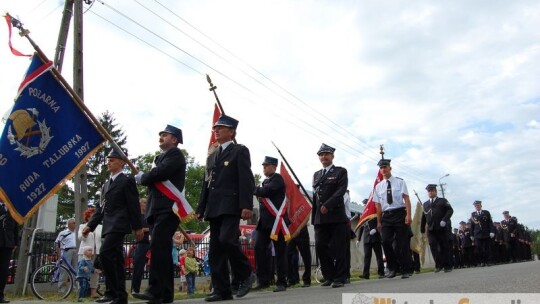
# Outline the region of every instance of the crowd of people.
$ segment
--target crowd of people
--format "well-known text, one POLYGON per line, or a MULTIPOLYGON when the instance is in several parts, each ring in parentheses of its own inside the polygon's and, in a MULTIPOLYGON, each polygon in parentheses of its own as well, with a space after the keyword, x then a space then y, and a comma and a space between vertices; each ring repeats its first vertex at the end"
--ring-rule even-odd
MULTIPOLYGON (((173 303, 175 290, 174 273, 177 266, 183 279, 178 286, 192 296, 195 291, 195 279, 200 267, 193 247, 183 248, 184 238, 177 230, 181 219, 171 210, 176 200, 170 193, 184 189, 186 173, 186 160, 178 145, 182 143, 182 130, 168 124, 159 134, 160 153, 148 172, 139 172, 133 176, 124 173, 126 155, 114 149, 107 157, 107 169, 111 177, 103 184, 100 201, 96 208, 85 211, 84 220, 77 233, 75 219, 69 219, 65 230, 60 232, 56 240, 58 251, 77 271, 80 299, 89 295, 101 303, 127 304, 128 300, 123 245, 125 235, 133 233, 136 241, 131 289, 133 297, 152 303, 173 303), (147 288, 141 291, 141 282, 149 251, 150 267, 147 288), (105 292, 101 298, 96 293, 97 279, 102 272, 105 278, 105 292), (136 184, 148 187, 148 198, 140 198, 136 184), (76 236, 81 243, 77 251, 76 236)), ((278 159, 267 155, 261 164, 265 180, 257 187, 251 167, 249 148, 235 141, 238 120, 222 114, 213 126, 214 136, 220 147, 208 154, 200 198, 195 213, 197 219, 209 221, 210 241, 207 257, 212 289, 204 300, 211 302, 243 297, 253 289, 265 289, 275 284, 274 292, 284 292, 289 287, 302 282, 301 287, 311 287, 311 258, 309 229, 305 225, 292 240, 287 228, 289 221, 285 197, 286 189, 283 177, 277 171, 278 159), (253 219, 253 196, 257 196, 260 213, 256 227, 254 243, 256 268, 254 272, 240 244, 240 221, 253 219), (300 278, 298 268, 300 255, 306 268, 300 278)), ((348 192, 348 174, 345 168, 334 165, 335 148, 323 143, 317 152, 322 168, 314 172, 311 223, 314 229, 315 250, 323 277, 322 287, 340 288, 351 281, 350 242, 356 237, 364 247, 365 257, 361 277, 369 280, 372 251, 376 257, 378 278, 407 278, 420 270, 419 255, 410 249, 412 230, 411 204, 406 182, 392 174, 391 160, 382 158, 378 163, 382 179, 375 187, 371 198, 376 211, 363 222, 356 236, 351 224, 350 199, 348 192), (386 270, 383 261, 383 252, 386 259, 386 270)), ((453 209, 447 198, 438 196, 437 185, 429 184, 426 188, 429 198, 422 206, 421 233, 427 236, 435 264, 435 272, 450 272, 454 269, 531 259, 531 241, 527 231, 508 211, 503 212, 504 220, 493 222, 491 214, 476 200, 469 220, 460 222, 460 228, 451 228, 453 209)), ((10 255, 16 244, 17 226, 9 216, 5 206, 1 204, 0 217, 4 222, 4 233, 0 234, 0 258, 4 272, 4 256, 10 255)), ((0 290, 7 276, 0 272, 0 290)), ((8 303, 1 292, 0 303, 8 303)), ((61 278, 58 288, 64 288, 61 278)), ((368 198, 362 202, 367 206, 368 198)))

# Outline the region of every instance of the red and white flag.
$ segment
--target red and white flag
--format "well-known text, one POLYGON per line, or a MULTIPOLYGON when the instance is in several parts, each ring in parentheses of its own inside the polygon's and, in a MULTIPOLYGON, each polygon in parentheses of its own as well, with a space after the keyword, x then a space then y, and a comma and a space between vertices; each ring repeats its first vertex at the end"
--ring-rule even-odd
POLYGON ((367 203, 364 207, 363 213, 362 214, 359 219, 358 223, 355 229, 355 231, 365 222, 373 218, 377 217, 377 212, 375 202, 373 201, 373 197, 376 185, 383 179, 383 176, 380 170, 379 170, 376 178, 374 182, 374 184, 367 203))
POLYGON ((286 197, 288 208, 288 215, 290 222, 289 229, 291 237, 294 238, 300 231, 308 221, 311 213, 312 207, 311 205, 302 194, 294 181, 291 177, 288 171, 282 161, 280 168, 280 173, 284 180, 286 188, 286 197))
POLYGON ((175 214, 182 220, 192 215, 194 212, 191 206, 185 197, 183 192, 182 192, 168 180, 165 181, 157 182, 156 181, 155 185, 157 189, 167 197, 175 202, 172 208, 173 213, 175 214))
MULTIPOLYGON (((213 130, 212 129, 208 150, 208 156, 212 153, 219 147, 219 143, 216 141, 213 130)), ((222 112, 220 108, 217 103, 215 103, 214 108, 214 110, 212 120, 212 128, 222 114, 222 112)))

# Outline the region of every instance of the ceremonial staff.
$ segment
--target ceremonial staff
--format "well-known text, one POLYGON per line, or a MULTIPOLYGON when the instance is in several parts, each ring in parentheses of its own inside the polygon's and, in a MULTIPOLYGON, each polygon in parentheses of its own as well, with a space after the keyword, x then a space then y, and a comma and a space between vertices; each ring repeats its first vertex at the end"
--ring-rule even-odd
MULTIPOLYGON (((212 91, 215 97, 217 106, 218 106, 219 110, 222 115, 225 115, 225 113, 222 106, 220 101, 216 92, 217 86, 214 85, 209 75, 207 74, 206 73, 206 77, 210 87, 208 91, 212 91)), ((236 138, 233 138, 233 142, 236 144, 237 143, 236 138)))
MULTIPOLYGON (((103 137, 108 140, 112 147, 122 158, 128 165, 134 174, 138 174, 138 170, 135 166, 129 159, 103 126, 101 125, 99 121, 86 106, 82 100, 56 68, 52 67, 51 71, 54 76, 64 87, 72 97, 79 109, 92 121, 94 125, 103 137)), ((14 27, 20 30, 19 35, 27 38, 41 60, 45 63, 50 61, 45 54, 29 35, 29 30, 23 28, 23 24, 17 19, 6 13, 14 27)), ((180 225, 178 228, 191 245, 194 246, 196 245, 183 228, 180 225)))

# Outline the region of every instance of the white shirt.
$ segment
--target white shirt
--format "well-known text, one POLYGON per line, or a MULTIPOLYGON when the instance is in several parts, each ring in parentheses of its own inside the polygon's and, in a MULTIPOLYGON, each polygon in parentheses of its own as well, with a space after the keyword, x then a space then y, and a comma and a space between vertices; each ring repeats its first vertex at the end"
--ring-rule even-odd
POLYGON ((393 203, 388 205, 387 200, 387 181, 388 180, 384 179, 376 185, 373 197, 373 201, 376 203, 380 203, 383 212, 395 209, 402 208, 406 207, 403 195, 408 195, 408 190, 405 182, 403 179, 392 176, 388 179, 391 185, 392 191, 393 203))
POLYGON ((66 230, 60 232, 57 237, 55 241, 55 243, 60 244, 60 249, 76 248, 76 238, 75 240, 76 233, 69 230, 70 229, 64 229, 66 230))
POLYGON ((344 201, 345 213, 347 217, 350 221, 351 218, 350 205, 350 196, 348 192, 345 192, 344 197, 344 201))
POLYGON ((99 252, 101 245, 101 238, 102 226, 103 225, 99 224, 92 233, 91 231, 85 238, 82 234, 82 231, 86 225, 87 224, 81 224, 79 227, 78 234, 78 238, 80 242, 78 254, 82 256, 84 249, 85 246, 89 246, 93 248, 94 248, 94 255, 99 254, 99 252))

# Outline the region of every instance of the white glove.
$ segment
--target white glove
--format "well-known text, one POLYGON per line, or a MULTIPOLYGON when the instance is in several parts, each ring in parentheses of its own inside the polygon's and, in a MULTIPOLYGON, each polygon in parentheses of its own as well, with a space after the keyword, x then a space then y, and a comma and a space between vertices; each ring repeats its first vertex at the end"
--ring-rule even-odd
POLYGON ((370 235, 374 235, 377 231, 375 228, 373 229, 371 229, 369 233, 370 235))
POLYGON ((470 237, 471 241, 474 241, 474 237, 470 236, 472 237, 470 237))
POLYGON ((490 238, 494 238, 495 235, 492 231, 490 234, 490 238))
POLYGON ((143 174, 140 170, 134 177, 135 179, 137 184, 141 184, 141 178, 143 174))
POLYGON ((355 244, 357 248, 360 248, 361 242, 357 240, 355 244))
POLYGON ((446 222, 445 221, 441 221, 440 224, 440 226, 444 228, 446 226, 446 222))

